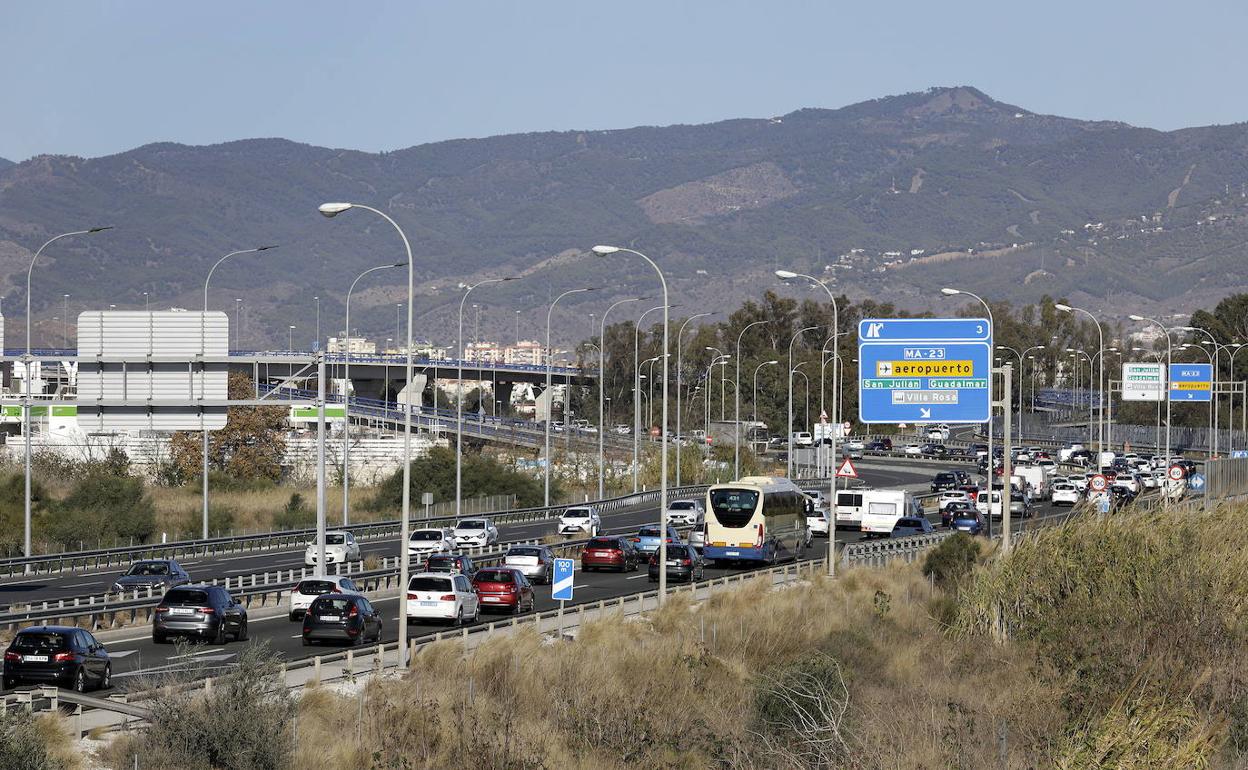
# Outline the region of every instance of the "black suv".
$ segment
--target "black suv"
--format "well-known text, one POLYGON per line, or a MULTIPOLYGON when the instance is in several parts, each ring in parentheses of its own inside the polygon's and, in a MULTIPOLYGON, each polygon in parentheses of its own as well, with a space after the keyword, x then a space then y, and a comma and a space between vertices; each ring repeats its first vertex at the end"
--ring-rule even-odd
POLYGON ((210 585, 182 585, 168 591, 154 610, 153 616, 152 639, 155 644, 166 643, 170 636, 185 636, 208 640, 217 645, 225 645, 227 634, 232 635, 236 641, 245 641, 248 637, 247 610, 222 587, 210 585))
POLYGON ((3 688, 10 689, 21 683, 55 684, 83 692, 91 686, 101 689, 111 688, 111 662, 104 645, 98 642, 90 632, 79 628, 58 626, 38 626, 20 630, 4 653, 3 668, 3 688))
POLYGON ((474 563, 470 557, 460 554, 437 554, 427 558, 424 569, 425 572, 456 573, 463 574, 471 580, 479 569, 474 563))
POLYGON ((302 642, 304 646, 321 641, 338 641, 353 645, 371 641, 375 643, 381 640, 383 629, 382 615, 364 596, 349 594, 324 594, 313 601, 304 616, 302 632, 302 642))
POLYGON ((930 491, 934 493, 953 489, 961 485, 961 481, 955 472, 938 472, 934 477, 930 484, 930 491))

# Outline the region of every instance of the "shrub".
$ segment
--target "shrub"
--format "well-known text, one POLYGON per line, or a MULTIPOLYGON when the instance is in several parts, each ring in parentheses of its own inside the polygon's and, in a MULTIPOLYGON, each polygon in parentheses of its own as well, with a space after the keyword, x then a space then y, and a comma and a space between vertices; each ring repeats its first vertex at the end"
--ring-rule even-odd
POLYGON ((111 539, 146 541, 155 531, 155 511, 152 503, 145 493, 143 482, 136 477, 96 474, 82 479, 75 484, 66 498, 53 506, 41 517, 40 528, 42 536, 49 540, 64 544, 77 544, 80 540, 111 539))
POLYGON ((60 770, 77 766, 70 753, 68 736, 53 716, 36 717, 21 709, 9 710, 0 710, 0 770, 60 770))
MULTIPOLYGON (((530 507, 542 505, 544 497, 543 484, 536 479, 506 466, 489 457, 478 454, 465 454, 462 458, 462 489, 464 498, 512 494, 517 495, 519 507, 530 507)), ((418 501, 422 492, 432 491, 439 500, 454 499, 455 485, 455 454, 453 449, 435 446, 426 456, 418 458, 411 463, 411 493, 413 501, 418 501)), ((401 468, 382 483, 366 505, 372 510, 395 510, 401 506, 402 484, 401 468)), ((552 499, 562 492, 552 478, 552 499)))
POLYGON ((752 731, 773 755, 796 767, 834 767, 842 765, 852 750, 847 727, 850 704, 850 694, 840 666, 832 657, 816 651, 775 673, 762 675, 754 697, 755 727, 752 731))
POLYGON ((315 525, 316 517, 315 511, 308 507, 306 499, 299 492, 293 492, 281 511, 274 516, 273 527, 278 530, 287 530, 308 528, 315 525))
POLYGON ((947 590, 954 588, 967 576, 981 555, 982 549, 980 541, 962 532, 958 532, 943 540, 937 547, 929 551, 923 562, 922 569, 923 574, 932 578, 936 585, 947 590))

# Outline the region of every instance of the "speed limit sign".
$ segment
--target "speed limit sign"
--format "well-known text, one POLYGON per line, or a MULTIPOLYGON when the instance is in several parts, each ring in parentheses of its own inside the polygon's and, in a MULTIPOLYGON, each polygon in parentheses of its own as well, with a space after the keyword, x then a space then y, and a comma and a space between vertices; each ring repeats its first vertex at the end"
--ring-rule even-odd
POLYGON ((1179 465, 1175 465, 1170 467, 1167 474, 1170 479, 1174 481, 1181 481, 1185 476, 1185 469, 1179 465))
POLYGON ((1108 486, 1108 482, 1105 476, 1100 474, 1096 474, 1089 480, 1089 485, 1094 492, 1102 492, 1106 490, 1108 486))

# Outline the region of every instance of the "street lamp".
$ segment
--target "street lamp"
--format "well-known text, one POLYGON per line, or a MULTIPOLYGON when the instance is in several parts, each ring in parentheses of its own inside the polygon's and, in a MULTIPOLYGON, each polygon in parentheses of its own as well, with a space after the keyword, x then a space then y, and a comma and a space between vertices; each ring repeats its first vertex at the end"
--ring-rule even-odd
POLYGON ((1215 348, 1214 352, 1210 357, 1210 361, 1212 376, 1212 390, 1209 409, 1210 417, 1210 434, 1209 446, 1211 458, 1217 456, 1218 443, 1217 428, 1218 423, 1217 410, 1218 376, 1219 378, 1218 365, 1219 357, 1222 347, 1208 330, 1199 327, 1189 326, 1177 327, 1177 329, 1190 332, 1202 333, 1208 337, 1209 341, 1215 348))
MULTIPOLYGON (((788 450, 786 475, 792 479, 794 446, 793 439, 793 412, 792 408, 793 392, 793 380, 792 376, 793 362, 793 347, 795 343, 805 332, 812 331, 819 328, 818 326, 810 326, 798 330, 791 338, 788 348, 788 361, 789 373, 787 377, 788 397, 788 418, 787 422, 788 432, 788 450)), ((833 559, 830 553, 829 560, 833 559)))
MULTIPOLYGON (((342 496, 343 510, 343 527, 349 526, 349 454, 350 450, 349 429, 350 424, 349 403, 353 389, 350 377, 351 345, 351 327, 350 323, 351 297, 357 283, 367 275, 380 270, 405 267, 407 263, 401 262, 372 267, 360 273, 351 283, 346 296, 345 309, 345 330, 346 328, 343 402, 344 406, 342 474, 343 492, 342 496)), ((318 345, 320 339, 318 329, 318 345)))
MULTIPOLYGON (((668 460, 666 450, 668 415, 668 366, 669 300, 666 279, 657 264, 647 256, 636 250, 606 245, 595 245, 592 250, 596 255, 605 257, 620 252, 630 253, 641 258, 653 268, 662 286, 664 315, 663 322, 663 365, 662 374, 663 380, 662 397, 661 464, 661 475, 659 509, 659 533, 665 532, 666 523, 667 487, 667 470, 668 460)), ((659 569, 659 604, 665 603, 666 585, 666 569, 659 569)), ((666 564, 666 537, 659 537, 659 564, 666 564)))
POLYGON ((1092 320, 1098 331, 1098 354, 1102 356, 1098 368, 1097 391, 1097 432, 1098 454, 1105 451, 1105 403, 1106 397, 1104 391, 1104 338, 1102 326, 1097 318, 1090 312, 1080 308, 1076 308, 1062 303, 1058 303, 1053 306, 1061 312, 1070 313, 1082 313, 1092 320))
POLYGON ((767 318, 746 324, 737 336, 735 364, 736 368, 735 377, 737 385, 734 389, 734 478, 740 479, 740 448, 743 438, 743 433, 740 426, 740 384, 741 374, 740 370, 741 360, 741 346, 744 333, 754 326, 766 323, 767 318))
MULTIPOLYGON (((600 344, 599 391, 598 479, 598 496, 600 500, 605 498, 605 437, 606 425, 603 420, 604 406, 604 401, 608 399, 604 396, 605 385, 605 329, 608 316, 618 305, 650 299, 644 296, 620 300, 610 305, 601 317, 599 340, 600 344)), ((517 325, 516 331, 517 345, 519 341, 518 325, 519 311, 516 311, 517 325)))
POLYGON ((682 338, 685 327, 692 320, 713 315, 710 311, 691 315, 682 323, 678 330, 677 345, 676 386, 676 417, 675 434, 677 438, 676 443, 676 459, 675 482, 677 487, 681 487, 681 450, 684 442, 681 436, 682 406, 681 401, 683 370, 682 358, 683 348, 682 338))
MULTIPOLYGON (((316 330, 316 340, 313 349, 315 351, 319 351, 321 338, 320 331, 320 300, 319 296, 314 296, 314 300, 316 313, 316 322, 315 326, 316 330)), ((350 334, 349 325, 346 331, 349 338, 350 334)))
POLYGON ((653 423, 651 408, 653 393, 653 363, 659 361, 661 357, 657 356, 642 362, 641 367, 649 366, 647 373, 639 376, 643 379, 647 379, 647 389, 646 393, 647 397, 646 423, 646 428, 647 434, 653 423))
MULTIPOLYGON (((26 327, 25 354, 23 360, 25 376, 23 408, 24 460, 24 556, 29 559, 32 555, 31 528, 32 503, 31 490, 32 477, 31 408, 32 383, 31 376, 31 332, 32 328, 31 283, 34 266, 39 257, 49 245, 61 239, 74 236, 92 234, 112 229, 111 225, 59 234, 45 242, 33 255, 28 272, 26 286, 26 327)), ((25 569, 28 573, 30 569, 28 564, 25 569)))
MULTIPOLYGON (((991 369, 987 374, 989 411, 987 425, 987 494, 990 499, 995 466, 995 459, 993 455, 993 390, 994 378, 991 369)), ((995 326, 990 306, 978 294, 954 288, 945 287, 941 289, 941 293, 946 296, 967 295, 979 301, 987 313, 989 322, 989 345, 993 346, 995 335, 995 326)), ((1008 548, 1008 534, 1004 542, 1008 548)), ((989 521, 991 525, 991 515, 989 521)))
MULTIPOLYGON (((1092 390, 1092 381, 1094 364, 1093 357, 1083 350, 1074 348, 1066 348, 1066 352, 1076 356, 1076 371, 1078 368, 1078 356, 1082 356, 1087 359, 1089 368, 1089 390, 1092 390)), ((1089 413, 1088 418, 1089 444, 1093 444, 1094 434, 1094 424, 1093 403, 1091 398, 1089 398, 1089 413)), ((1098 450, 1096 458, 1098 469, 1101 465, 1101 452, 1098 450)))
MULTIPOLYGON (((721 370, 721 422, 723 422, 725 417, 725 398, 726 388, 725 386, 726 370, 721 370)), ((721 350, 714 346, 704 346, 705 350, 710 351, 727 358, 732 357, 728 354, 726 354, 721 350)))
MULTIPOLYGON (((547 313, 546 336, 546 365, 545 392, 547 408, 544 436, 544 507, 550 507, 550 483, 551 465, 550 444, 551 422, 553 415, 552 372, 551 327, 553 311, 559 300, 569 295, 597 290, 597 287, 584 287, 565 291, 559 295, 551 302, 547 313)), ((565 411, 571 394, 565 393, 565 411)), ((570 426, 565 425, 565 430, 570 430, 570 426)))
POLYGON ((293 352, 293 331, 298 327, 295 325, 288 325, 288 346, 287 350, 293 352))
MULTIPOLYGON (((257 253, 277 248, 274 244, 248 249, 233 251, 219 258, 211 267, 204 282, 203 305, 204 315, 201 316, 201 357, 206 357, 206 317, 209 307, 209 285, 213 274, 219 265, 231 257, 242 254, 257 253)), ((201 431, 202 471, 202 535, 205 540, 209 537, 209 433, 206 428, 201 431)), ((205 398, 206 376, 206 368, 201 368, 200 399, 205 398)), ((200 365, 206 367, 206 362, 200 365)))
POLYGON ((634 446, 632 471, 633 479, 633 493, 637 494, 639 487, 640 418, 640 369, 639 346, 641 323, 647 314, 665 308, 664 304, 647 309, 639 316, 634 325, 634 368, 633 401, 634 405, 633 416, 633 442, 634 446))
MULTIPOLYGON (((995 349, 1008 351, 1014 354, 1019 360, 1020 394, 1019 398, 1018 421, 1018 432, 1020 437, 1024 435, 1023 424, 1022 391, 1021 384, 1024 377, 1024 358, 1028 356, 1033 350, 1043 350, 1046 346, 1042 344, 1032 346, 1020 352, 1016 349, 1009 346, 997 345, 995 349)), ((1034 365, 1033 367, 1033 381, 1034 379, 1034 365)))
POLYGON ((810 382, 809 378, 805 372, 801 370, 801 367, 811 362, 803 361, 795 366, 791 371, 791 374, 799 374, 803 377, 805 385, 805 404, 804 423, 808 432, 810 425, 810 382))
POLYGON ((756 366, 753 377, 752 400, 752 407, 753 417, 752 421, 757 422, 758 418, 757 413, 757 379, 759 370, 764 366, 775 365, 780 362, 777 360, 771 360, 760 363, 756 366))
MULTIPOLYGON (((463 339, 463 323, 465 302, 473 290, 484 285, 517 280, 516 275, 507 277, 486 279, 472 285, 461 285, 465 290, 460 303, 458 317, 458 354, 456 426, 456 453, 455 514, 458 518, 461 514, 462 488, 462 436, 464 388, 463 381, 463 362, 465 355, 463 339)), ((484 359, 478 355, 478 363, 484 363, 484 359)))
MULTIPOLYGON (((413 338, 414 268, 410 244, 401 227, 387 214, 371 206, 341 202, 322 204, 319 208, 320 213, 329 218, 352 208, 360 208, 378 215, 391 224, 398 233, 404 245, 408 269, 407 304, 407 341, 405 353, 405 385, 410 389, 413 379, 413 362, 412 358, 413 338)), ((411 474, 411 398, 410 392, 404 411, 404 435, 400 549, 400 596, 406 596, 410 558, 408 548, 411 474)), ((398 623, 398 648, 397 655, 400 669, 407 667, 407 626, 405 619, 398 623)), ((401 614, 405 615, 405 605, 400 601, 401 614)), ((323 513, 318 513, 318 521, 324 523, 323 513)), ((318 500, 318 508, 323 509, 323 501, 318 500)))

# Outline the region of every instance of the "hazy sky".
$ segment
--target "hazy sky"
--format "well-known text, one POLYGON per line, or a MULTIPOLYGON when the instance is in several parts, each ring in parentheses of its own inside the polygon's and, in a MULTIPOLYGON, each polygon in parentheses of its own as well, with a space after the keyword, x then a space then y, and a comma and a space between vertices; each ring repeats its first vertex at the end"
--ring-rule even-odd
POLYGON ((436 140, 546 129, 596 129, 776 115, 804 107, 831 107, 937 85, 974 85, 996 98, 1034 111, 1168 128, 1248 120, 1246 0, 1028 2, 899 0, 888 2, 739 0, 598 2, 583 0, 365 2, 361 0, 242 2, 0 0, 0 61, 5 77, 0 125, 0 156, 18 161, 43 152, 98 156, 157 141, 204 144, 242 138, 277 136, 327 146, 383 151, 436 140))

